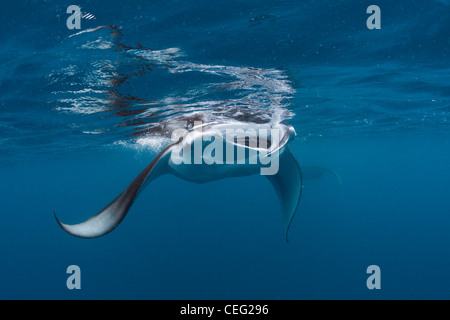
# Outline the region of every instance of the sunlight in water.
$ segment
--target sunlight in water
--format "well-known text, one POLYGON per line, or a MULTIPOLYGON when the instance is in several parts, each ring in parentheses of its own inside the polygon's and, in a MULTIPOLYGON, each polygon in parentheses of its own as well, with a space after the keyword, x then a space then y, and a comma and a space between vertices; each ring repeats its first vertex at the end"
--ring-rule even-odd
POLYGON ((110 26, 104 26, 82 31, 72 35, 70 41, 82 55, 87 52, 87 58, 96 60, 84 67, 71 64, 53 70, 47 81, 72 89, 65 91, 52 91, 56 98, 55 111, 79 114, 114 114, 117 118, 116 125, 120 127, 130 127, 138 145, 154 148, 162 148, 161 137, 169 137, 173 130, 180 127, 188 127, 194 121, 221 123, 235 120, 253 123, 268 123, 277 124, 292 117, 294 112, 288 107, 295 92, 286 74, 282 70, 239 66, 199 64, 188 61, 180 48, 171 48, 159 50, 152 50, 138 45, 136 49, 120 43, 116 40, 118 29, 110 26), (134 83, 138 81, 152 86, 157 76, 166 77, 165 83, 170 87, 172 82, 177 83, 182 79, 193 76, 200 81, 176 91, 162 89, 163 94, 155 93, 156 97, 149 96, 148 87, 134 83), (96 50, 109 50, 109 54, 98 56, 96 50))

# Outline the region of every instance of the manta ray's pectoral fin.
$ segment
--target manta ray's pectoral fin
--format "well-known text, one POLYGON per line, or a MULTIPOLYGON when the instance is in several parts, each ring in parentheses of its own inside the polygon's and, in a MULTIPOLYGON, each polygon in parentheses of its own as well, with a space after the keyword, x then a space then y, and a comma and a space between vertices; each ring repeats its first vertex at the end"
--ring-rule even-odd
POLYGON ((144 184, 167 172, 167 162, 165 158, 169 156, 168 149, 182 140, 180 140, 169 145, 161 151, 158 155, 132 182, 117 198, 102 210, 87 220, 81 223, 72 225, 64 224, 55 216, 58 223, 66 232, 74 236, 82 238, 94 238, 102 236, 108 233, 118 226, 127 213, 139 192, 143 188, 144 184))
POLYGON ((288 234, 289 228, 294 216, 299 203, 303 187, 302 182, 302 175, 300 167, 288 147, 286 145, 286 150, 279 155, 279 171, 274 175, 268 175, 266 176, 272 184, 277 193, 279 199, 281 203, 283 214, 283 218, 286 228, 286 241, 288 241, 288 234))

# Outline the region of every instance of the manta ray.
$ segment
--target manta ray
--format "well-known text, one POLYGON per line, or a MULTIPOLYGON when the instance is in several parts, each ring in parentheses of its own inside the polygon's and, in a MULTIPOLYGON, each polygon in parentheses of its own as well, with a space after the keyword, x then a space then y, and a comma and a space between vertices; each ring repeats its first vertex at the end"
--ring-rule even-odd
POLYGON ((239 123, 196 125, 189 130, 180 129, 178 133, 172 135, 172 143, 166 146, 120 195, 102 210, 87 220, 78 224, 69 225, 60 221, 55 214, 55 218, 61 228, 71 235, 82 238, 94 238, 103 236, 115 229, 123 220, 136 198, 151 181, 166 174, 172 174, 182 179, 195 183, 205 183, 216 180, 233 177, 239 177, 257 174, 265 176, 273 186, 280 201, 285 228, 286 242, 289 229, 300 200, 303 186, 300 166, 287 145, 295 136, 294 127, 281 123, 273 125, 265 124, 247 124, 239 123))

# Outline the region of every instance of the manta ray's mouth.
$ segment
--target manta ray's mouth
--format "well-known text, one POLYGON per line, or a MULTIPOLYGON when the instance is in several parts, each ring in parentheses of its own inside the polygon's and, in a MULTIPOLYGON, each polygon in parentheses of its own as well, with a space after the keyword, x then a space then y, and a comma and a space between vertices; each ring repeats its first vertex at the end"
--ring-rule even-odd
POLYGON ((272 146, 272 141, 269 139, 264 139, 264 142, 257 140, 257 143, 254 142, 254 139, 247 136, 242 139, 238 139, 238 137, 234 137, 234 143, 237 144, 242 144, 244 147, 249 148, 255 145, 259 146, 260 148, 262 144, 266 149, 270 150, 272 146))

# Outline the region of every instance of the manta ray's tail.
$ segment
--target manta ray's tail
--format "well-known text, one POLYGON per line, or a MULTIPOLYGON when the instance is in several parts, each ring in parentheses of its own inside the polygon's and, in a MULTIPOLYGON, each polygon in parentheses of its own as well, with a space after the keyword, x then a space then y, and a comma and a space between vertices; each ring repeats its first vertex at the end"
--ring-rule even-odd
POLYGON ((102 210, 87 220, 81 223, 72 225, 64 224, 55 216, 56 219, 61 228, 71 235, 82 238, 94 238, 102 236, 112 231, 124 218, 139 192, 143 188, 144 183, 152 180, 166 172, 164 167, 157 164, 165 163, 168 161, 163 161, 159 162, 162 158, 168 155, 167 150, 172 146, 180 142, 179 141, 170 144, 159 153, 159 154, 133 181, 117 198, 102 210))

